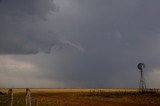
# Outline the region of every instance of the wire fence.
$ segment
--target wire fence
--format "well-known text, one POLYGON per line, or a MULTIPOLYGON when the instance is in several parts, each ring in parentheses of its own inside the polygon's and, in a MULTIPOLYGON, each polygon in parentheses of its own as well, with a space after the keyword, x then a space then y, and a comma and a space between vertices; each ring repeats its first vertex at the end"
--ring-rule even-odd
POLYGON ((8 89, 8 92, 5 91, 5 93, 2 89, 0 92, 0 106, 32 106, 30 105, 34 106, 38 106, 37 103, 37 101, 32 99, 31 97, 31 93, 30 88, 29 90, 27 87, 26 92, 19 94, 13 95, 13 89, 8 89))
POLYGON ((7 89, 1 89, 0 94, 0 106, 7 106, 8 97, 7 92, 8 92, 7 89))

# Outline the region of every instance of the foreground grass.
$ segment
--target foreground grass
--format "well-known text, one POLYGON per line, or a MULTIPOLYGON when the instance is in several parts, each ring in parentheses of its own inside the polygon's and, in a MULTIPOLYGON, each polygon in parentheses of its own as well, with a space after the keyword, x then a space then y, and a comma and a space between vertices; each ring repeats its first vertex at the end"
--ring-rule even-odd
MULTIPOLYGON (((136 92, 138 90, 134 89, 31 89, 32 93, 32 106, 35 106, 35 104, 38 104, 38 106, 118 106, 147 106, 145 105, 152 106, 156 105, 159 106, 160 104, 160 95, 159 93, 153 94, 147 94, 136 92)), ((13 91, 15 92, 14 96, 14 106, 25 106, 25 90, 23 89, 17 89, 13 91)), ((0 100, 3 99, 3 102, 6 98, 6 96, 4 95, 2 96, 1 94, 0 99, 0 100)), ((4 106, 2 105, 0 104, 0 106, 4 106)))

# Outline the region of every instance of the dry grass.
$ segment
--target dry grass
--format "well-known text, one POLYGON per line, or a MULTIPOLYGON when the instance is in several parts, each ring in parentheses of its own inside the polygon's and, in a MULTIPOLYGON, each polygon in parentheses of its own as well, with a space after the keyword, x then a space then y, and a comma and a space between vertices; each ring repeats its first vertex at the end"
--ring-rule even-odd
MULTIPOLYGON (((31 106, 34 106, 36 100, 38 104, 38 106, 147 106, 145 105, 152 106, 160 106, 160 95, 159 93, 155 94, 145 94, 139 93, 138 94, 137 89, 31 89, 32 95, 32 101, 33 105, 31 106)), ((14 106, 23 106, 25 102, 25 89, 14 89, 14 106)))

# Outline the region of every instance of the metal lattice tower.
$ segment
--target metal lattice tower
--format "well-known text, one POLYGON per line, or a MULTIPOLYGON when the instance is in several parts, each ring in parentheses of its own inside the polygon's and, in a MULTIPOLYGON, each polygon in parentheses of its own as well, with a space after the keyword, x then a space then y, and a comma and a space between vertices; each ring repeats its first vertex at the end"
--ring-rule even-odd
POLYGON ((140 70, 140 78, 139 89, 146 89, 146 85, 145 80, 143 74, 143 70, 140 70))
POLYGON ((143 73, 143 69, 145 68, 145 64, 143 63, 139 63, 137 66, 140 71, 140 78, 139 89, 144 90, 146 89, 146 85, 143 73))

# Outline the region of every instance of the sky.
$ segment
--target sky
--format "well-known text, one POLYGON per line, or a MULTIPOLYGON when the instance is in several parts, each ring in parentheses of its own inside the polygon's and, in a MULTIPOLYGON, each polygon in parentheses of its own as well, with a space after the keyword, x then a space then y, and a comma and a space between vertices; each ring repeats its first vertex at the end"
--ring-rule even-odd
POLYGON ((136 65, 141 62, 146 63, 144 74, 147 87, 152 88, 159 88, 160 74, 160 9, 160 0, 82 0, 7 0, 0 0, 0 77, 0 87, 12 87, 19 88, 24 87, 37 88, 138 88, 140 75, 136 65))

